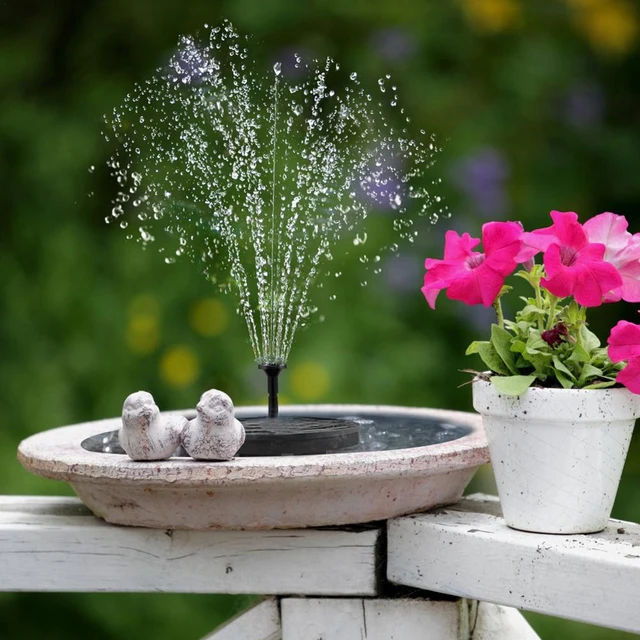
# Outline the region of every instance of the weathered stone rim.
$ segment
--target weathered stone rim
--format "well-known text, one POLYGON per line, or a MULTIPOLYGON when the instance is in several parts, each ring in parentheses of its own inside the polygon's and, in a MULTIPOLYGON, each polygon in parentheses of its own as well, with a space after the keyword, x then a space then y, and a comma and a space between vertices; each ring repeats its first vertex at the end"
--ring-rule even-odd
MULTIPOLYGON (((294 405, 282 407, 282 414, 303 411, 310 414, 322 412, 403 414, 456 422, 472 428, 470 434, 449 442, 420 447, 387 451, 338 453, 317 455, 239 458, 226 462, 199 462, 184 458, 176 458, 159 462, 134 462, 124 455, 89 452, 81 447, 81 442, 90 435, 119 428, 120 418, 113 418, 52 429, 27 438, 19 446, 18 459, 27 470, 44 477, 71 482, 90 481, 112 484, 135 481, 138 485, 173 488, 240 485, 251 483, 271 483, 286 479, 291 481, 320 479, 361 480, 365 477, 389 478, 434 475, 480 465, 489 461, 488 448, 480 417, 473 413, 434 409, 380 405, 294 405)), ((264 407, 238 407, 239 414, 264 413, 264 407)))

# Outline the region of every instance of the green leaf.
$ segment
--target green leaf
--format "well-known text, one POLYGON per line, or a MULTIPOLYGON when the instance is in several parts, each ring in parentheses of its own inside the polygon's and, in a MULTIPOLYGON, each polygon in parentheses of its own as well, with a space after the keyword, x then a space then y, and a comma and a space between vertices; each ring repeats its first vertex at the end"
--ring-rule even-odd
POLYGON ((526 351, 529 354, 537 354, 543 352, 549 352, 549 345, 542 339, 539 331, 533 329, 529 332, 529 336, 527 340, 526 351))
POLYGON ((552 366, 551 354, 543 353, 539 353, 531 354, 525 351, 522 355, 531 365, 535 370, 537 375, 540 379, 544 379, 547 375, 552 366))
POLYGON ((568 389, 573 388, 573 383, 561 370, 555 369, 555 378, 559 381, 563 388, 568 389))
POLYGON ((540 315, 544 315, 545 311, 534 304, 528 304, 520 311, 521 315, 536 314, 540 315))
POLYGON ((539 283, 542 275, 542 265, 535 265, 531 271, 524 270, 526 269, 521 269, 513 274, 516 276, 524 279, 535 289, 539 283))
POLYGON ((584 382, 590 378, 598 378, 603 376, 603 372, 601 369, 594 366, 588 363, 585 363, 581 371, 579 381, 580 383, 584 384, 584 382))
POLYGON ((571 380, 576 381, 576 377, 572 371, 561 361, 557 355, 554 355, 552 359, 553 360, 554 368, 558 371, 562 372, 562 373, 567 375, 571 380))
MULTIPOLYGON (((534 323, 529 322, 521 320, 516 323, 517 331, 524 336, 528 337, 530 333, 534 326, 534 323)), ((539 331, 538 334, 539 337, 539 331)))
POLYGON ((466 352, 465 350, 465 355, 471 355, 479 352, 479 345, 484 344, 489 344, 488 341, 473 341, 467 348, 466 352))
POLYGON ((611 361, 608 356, 607 348, 603 347, 598 348, 593 350, 590 355, 591 355, 589 362, 596 366, 611 366, 611 361))
POLYGON ((492 376, 491 381, 494 387, 501 393, 507 395, 518 396, 525 392, 529 388, 536 378, 536 376, 530 375, 526 376, 518 375, 512 376, 492 376))
POLYGON ((579 363, 589 362, 591 359, 591 355, 585 350, 583 346, 579 344, 575 344, 572 349, 572 353, 567 360, 572 362, 579 363))
POLYGON ((526 343, 521 340, 514 339, 511 345, 511 351, 515 353, 524 353, 524 352, 526 348, 526 343))
POLYGON ((506 366, 512 374, 516 374, 517 370, 515 366, 515 359, 512 351, 511 350, 511 343, 513 336, 503 328, 495 324, 492 324, 491 329, 491 341, 497 353, 502 359, 506 366))
POLYGON ((495 349, 492 343, 488 342, 478 342, 478 354, 489 369, 495 373, 503 375, 509 375, 509 372, 504 363, 504 362, 495 349))
POLYGON ((578 323, 581 314, 579 304, 574 300, 572 300, 569 305, 566 306, 564 310, 564 314, 570 324, 574 325, 578 323))
POLYGON ((609 380, 611 381, 606 381, 595 383, 588 385, 584 386, 583 389, 598 389, 611 387, 615 385, 617 381, 613 380, 609 380))
POLYGON ((600 347, 601 343, 597 336, 592 332, 584 324, 580 326, 580 340, 583 346, 588 353, 600 347))

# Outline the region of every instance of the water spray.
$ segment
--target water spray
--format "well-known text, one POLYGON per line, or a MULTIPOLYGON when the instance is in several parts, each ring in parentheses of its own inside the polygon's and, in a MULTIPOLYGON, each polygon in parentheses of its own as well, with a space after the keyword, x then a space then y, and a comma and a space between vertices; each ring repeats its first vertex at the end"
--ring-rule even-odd
POLYGON ((264 363, 257 366, 266 373, 268 382, 268 418, 277 418, 279 410, 278 405, 278 377, 281 371, 287 367, 286 363, 264 363))
POLYGON ((318 309, 312 305, 314 286, 320 287, 322 279, 342 275, 331 263, 341 240, 372 275, 379 274, 382 253, 397 253, 399 238, 414 243, 419 232, 418 216, 429 215, 432 222, 447 211, 430 191, 440 180, 430 180, 427 173, 439 151, 432 136, 421 129, 409 137, 410 118, 398 104, 398 88, 387 74, 369 92, 356 72, 348 73, 334 60, 305 60, 296 54, 265 69, 262 51, 226 21, 217 27, 207 27, 201 36, 181 38, 171 60, 146 81, 137 85, 105 119, 104 137, 112 149, 107 165, 119 188, 105 221, 114 224, 145 246, 154 244, 168 265, 183 257, 191 259, 209 280, 225 292, 236 290, 238 310, 245 320, 255 360, 266 364, 267 376, 272 363, 286 363, 297 332, 318 309), (367 240, 366 221, 371 210, 390 211, 388 247, 367 240))

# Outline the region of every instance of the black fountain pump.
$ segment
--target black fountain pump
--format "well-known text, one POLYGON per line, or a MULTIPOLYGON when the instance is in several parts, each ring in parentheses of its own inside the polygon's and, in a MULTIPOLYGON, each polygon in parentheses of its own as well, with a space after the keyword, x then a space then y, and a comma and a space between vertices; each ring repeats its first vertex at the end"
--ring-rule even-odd
POLYGON ((285 416, 279 416, 278 397, 278 378, 282 370, 286 368, 286 363, 267 363, 259 363, 258 367, 266 373, 268 382, 268 417, 249 417, 241 419, 246 431, 246 439, 238 454, 240 456, 299 455, 321 454, 356 447, 359 442, 359 424, 354 420, 337 416, 315 417, 288 411, 285 416))
POLYGON ((259 368, 266 372, 268 380, 268 418, 277 418, 279 413, 278 400, 278 377, 281 371, 287 367, 286 363, 264 363, 259 365, 259 368))

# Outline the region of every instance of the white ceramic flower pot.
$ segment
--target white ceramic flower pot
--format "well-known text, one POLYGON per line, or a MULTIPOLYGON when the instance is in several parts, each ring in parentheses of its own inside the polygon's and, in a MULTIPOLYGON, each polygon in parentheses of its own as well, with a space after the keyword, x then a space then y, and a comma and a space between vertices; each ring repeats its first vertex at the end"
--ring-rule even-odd
POLYGON ((640 397, 623 388, 578 390, 532 388, 518 397, 500 394, 490 382, 476 378, 473 384, 473 406, 482 416, 506 525, 526 531, 565 534, 597 532, 604 528, 610 516, 636 418, 640 416, 640 397))

